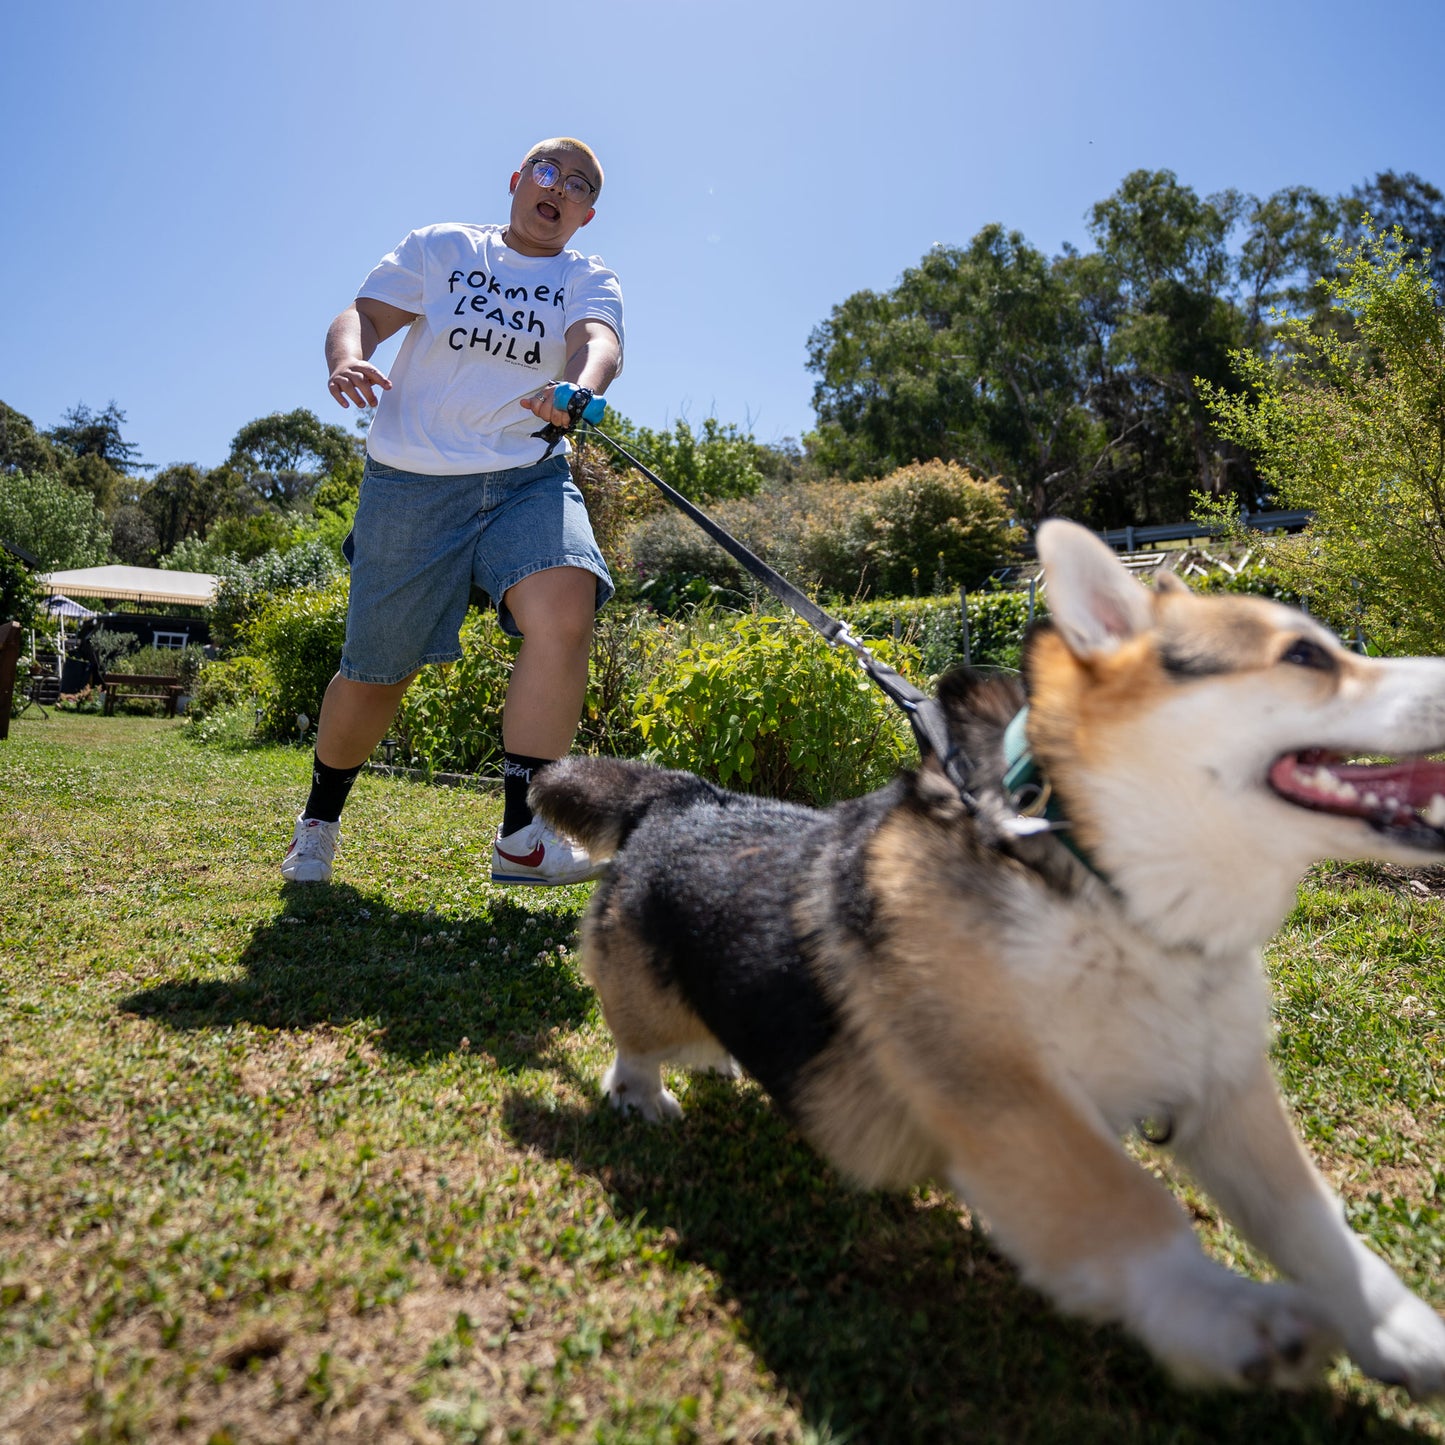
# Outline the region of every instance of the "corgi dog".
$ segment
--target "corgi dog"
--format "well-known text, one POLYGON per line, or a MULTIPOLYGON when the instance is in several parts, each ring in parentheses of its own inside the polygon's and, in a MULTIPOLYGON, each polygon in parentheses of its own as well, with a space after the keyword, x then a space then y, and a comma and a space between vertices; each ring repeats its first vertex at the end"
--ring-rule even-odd
POLYGON ((1270 1004, 1260 951, 1292 906, 1302 872, 1324 859, 1430 864, 1445 856, 1445 767, 1426 756, 1445 749, 1445 660, 1359 657, 1306 614, 1261 598, 1198 595, 1169 575, 1147 589, 1086 529, 1054 519, 1038 529, 1052 617, 1030 631, 1020 682, 955 672, 938 689, 950 740, 969 770, 961 790, 934 755, 878 792, 821 810, 735 794, 687 774, 615 758, 571 758, 541 773, 530 793, 537 813, 611 863, 582 922, 582 961, 617 1047, 602 1087, 613 1105, 655 1121, 680 1116, 661 1064, 745 1069, 837 1169, 867 1188, 942 1179, 975 1210, 1026 1281, 1071 1315, 1121 1324, 1184 1384, 1306 1387, 1342 1349, 1367 1373, 1424 1398, 1445 1391, 1445 1322, 1358 1238, 1296 1134, 1269 1065, 1270 1004), (1252 1281, 1207 1257, 1177 1199, 1120 1146, 1140 1120, 1164 1121, 1176 1158, 1281 1273, 1279 1282, 1252 1281))

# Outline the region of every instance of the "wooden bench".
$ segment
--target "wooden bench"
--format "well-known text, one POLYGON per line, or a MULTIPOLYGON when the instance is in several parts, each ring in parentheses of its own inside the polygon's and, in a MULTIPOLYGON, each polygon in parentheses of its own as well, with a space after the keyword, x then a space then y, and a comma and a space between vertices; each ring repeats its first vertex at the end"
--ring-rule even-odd
POLYGON ((176 717, 178 702, 182 689, 182 682, 174 675, 154 675, 107 673, 103 677, 104 715, 113 715, 117 699, 146 700, 159 700, 165 702, 167 716, 176 717))

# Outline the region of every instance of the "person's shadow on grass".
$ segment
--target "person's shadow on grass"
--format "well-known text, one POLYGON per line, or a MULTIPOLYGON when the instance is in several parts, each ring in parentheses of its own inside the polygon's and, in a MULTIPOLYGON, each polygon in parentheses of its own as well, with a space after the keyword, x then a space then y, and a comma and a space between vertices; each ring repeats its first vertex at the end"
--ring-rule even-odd
POLYGON ((449 1054, 465 1039, 482 1042, 499 1065, 509 1069, 535 1063, 545 1052, 545 1037, 558 1026, 578 1026, 592 1010, 592 992, 549 946, 570 941, 576 926, 575 907, 527 908, 505 896, 491 903, 485 918, 469 919, 401 909, 343 883, 325 887, 292 885, 283 891, 281 911, 257 927, 239 960, 243 975, 233 979, 182 978, 150 986, 120 1001, 120 1008, 177 1029, 214 1028, 244 1022, 271 1028, 304 1029, 323 1023, 342 1026, 362 1018, 375 1024, 378 1046, 405 1059, 449 1054))
POLYGON ((739 1311, 742 1332, 822 1440, 862 1442, 1037 1442, 1041 1445, 1158 1441, 1178 1445, 1327 1441, 1416 1442, 1427 1437, 1386 1418, 1369 1405, 1318 1391, 1304 1395, 1177 1391, 1141 1348, 1117 1331, 1091 1329, 1057 1315, 967 1223, 950 1195, 864 1193, 848 1187, 790 1128, 754 1086, 701 1077, 688 1090, 681 1124, 658 1126, 619 1117, 600 1101, 592 1112, 547 1108, 520 1091, 509 1096, 505 1124, 519 1141, 571 1162, 603 1183, 619 1216, 635 1217, 675 1238, 674 1253, 713 1272, 739 1311))

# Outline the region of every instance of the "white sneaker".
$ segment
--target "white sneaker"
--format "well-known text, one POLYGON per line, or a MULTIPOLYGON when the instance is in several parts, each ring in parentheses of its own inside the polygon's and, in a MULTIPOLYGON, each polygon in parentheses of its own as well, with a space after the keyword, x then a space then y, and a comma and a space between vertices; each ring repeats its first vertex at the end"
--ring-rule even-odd
POLYGON ((494 841, 492 853, 491 881, 503 884, 558 885, 578 883, 599 877, 606 871, 607 863, 594 861, 581 845, 557 834, 539 818, 535 818, 528 825, 506 836, 498 835, 494 841))
POLYGON ((330 882, 332 875, 332 865, 339 834, 339 823, 298 816, 291 845, 281 865, 283 879, 293 882, 330 882))

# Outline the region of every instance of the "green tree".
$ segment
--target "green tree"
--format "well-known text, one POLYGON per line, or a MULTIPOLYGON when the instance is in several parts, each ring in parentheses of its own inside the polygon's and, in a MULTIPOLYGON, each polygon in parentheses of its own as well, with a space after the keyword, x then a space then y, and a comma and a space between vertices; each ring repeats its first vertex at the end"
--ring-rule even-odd
POLYGON ((85 494, 70 487, 52 474, 16 472, 0 475, 0 540, 11 542, 36 556, 42 571, 83 567, 104 563, 109 555, 111 529, 104 515, 85 494))
MULTIPOLYGON (((67 459, 67 465, 57 473, 67 483, 89 494, 94 503, 108 515, 136 501, 139 489, 136 476, 149 468, 137 458, 138 449, 121 435, 126 414, 112 401, 103 412, 95 413, 82 403, 65 413, 62 422, 45 435, 67 459)), ((122 534, 127 536, 143 525, 131 519, 122 521, 122 534)))
POLYGON ((62 475, 69 464, 73 471, 73 453, 57 446, 37 428, 29 417, 0 401, 0 473, 18 471, 34 474, 47 473, 62 475))
POLYGON ((48 431, 49 440, 78 457, 93 456, 118 473, 144 470, 147 465, 138 459, 138 448, 124 439, 121 432, 127 416, 112 400, 103 412, 95 413, 82 403, 65 413, 60 424, 48 431))
POLYGON ((140 506, 128 502, 115 507, 109 518, 111 533, 110 550, 118 561, 132 566, 150 566, 155 562, 158 552, 157 532, 151 519, 140 506))
POLYGON ((1107 349, 1114 374, 1126 383, 1134 418, 1153 444, 1137 454, 1156 487, 1154 509, 1183 516, 1192 489, 1218 494, 1225 486, 1225 469, 1196 388, 1196 377, 1218 384, 1230 379, 1229 354, 1245 340, 1240 311, 1234 300, 1235 269, 1227 243, 1230 231, 1246 212, 1245 198, 1231 190, 1203 199, 1168 171, 1140 171, 1129 174, 1114 195, 1093 207, 1089 224, 1123 304, 1107 349))
POLYGON ((238 475, 244 485, 266 504, 290 510, 307 501, 324 477, 349 468, 359 468, 362 442, 341 426, 324 423, 309 409, 299 408, 288 413, 275 413, 247 424, 234 437, 228 464, 238 475))
POLYGON ((215 556, 232 558, 248 563, 270 551, 286 552, 297 542, 298 531, 295 519, 273 510, 261 511, 225 517, 212 528, 206 541, 215 556))
POLYGON ((947 316, 949 324, 937 333, 945 349, 935 405, 953 433, 938 454, 960 456, 975 473, 1005 477, 1018 513, 1038 519, 1062 509, 1096 474, 1099 457, 1109 450, 1109 440, 1089 410, 1088 334, 1068 267, 1048 259, 1016 233, 988 225, 962 254, 936 248, 900 288, 908 303, 935 326, 947 316))
POLYGON ((909 298, 865 289, 844 299, 808 337, 808 369, 819 377, 812 400, 819 427, 809 438, 811 453, 821 470, 848 480, 876 477, 918 459, 956 459, 960 440, 948 437, 947 391, 940 397, 940 381, 965 385, 961 368, 945 363, 948 353, 938 343, 938 332, 945 330, 952 313, 936 318, 943 325, 930 325, 930 318, 910 310, 909 298))
MULTIPOLYGON (((712 416, 704 419, 698 431, 685 419, 678 419, 669 432, 637 426, 622 415, 608 411, 601 428, 684 496, 699 502, 755 495, 764 481, 763 463, 773 463, 766 450, 735 424, 721 422, 712 416)), ((626 465, 609 452, 615 469, 626 470, 626 465)))
POLYGON ((1366 217, 1377 234, 1400 228, 1404 238, 1404 253, 1427 268, 1438 292, 1445 295, 1445 193, 1412 172, 1383 171, 1362 186, 1356 186, 1342 204, 1346 239, 1357 246, 1367 232, 1366 217))
POLYGON ((817 463, 847 478, 876 476, 916 460, 953 459, 1005 480, 1020 514, 1033 520, 1059 511, 1102 523, 1181 514, 1194 485, 1217 489, 1221 471, 1193 385, 1193 376, 1227 377, 1227 353, 1242 337, 1228 237, 1246 202, 1232 191, 1202 200, 1171 173, 1138 171, 1091 211, 1090 228, 1099 250, 1086 256, 1069 250, 1052 260, 1000 225, 986 226, 965 249, 937 246, 888 293, 861 292, 841 303, 809 339, 809 366, 820 378, 813 397, 820 427, 810 442, 817 463))
POLYGON ((1245 316, 1245 340, 1251 350, 1265 350, 1277 328, 1274 314, 1306 315, 1329 303, 1318 283, 1334 257, 1329 246, 1339 227, 1339 204, 1308 187, 1294 186, 1277 191, 1264 200, 1249 198, 1244 219, 1245 230, 1238 261, 1240 300, 1245 316))
POLYGON ((967 247, 936 246, 888 292, 860 291, 840 303, 808 339, 818 427, 806 440, 809 467, 852 480, 879 476, 916 460, 951 459, 1004 482, 1021 517, 1067 514, 1100 526, 1176 519, 1187 512, 1193 491, 1238 492, 1254 507, 1260 500, 1257 474, 1243 450, 1217 436, 1194 383, 1197 376, 1221 386, 1230 382, 1229 353, 1242 345, 1263 351, 1279 345, 1275 310, 1308 315, 1320 304, 1317 280, 1329 257, 1325 242, 1339 220, 1338 204, 1302 186, 1283 189, 1262 200, 1230 190, 1202 198, 1169 171, 1139 170, 1088 213, 1093 250, 1048 257, 1003 225, 986 226, 967 247))
POLYGON ((1268 558, 1286 584, 1343 633, 1359 629, 1386 652, 1445 652, 1445 312, 1438 289, 1399 228, 1384 236, 1367 226, 1360 245, 1337 244, 1338 265, 1325 284, 1332 302, 1354 322, 1350 333, 1316 331, 1302 317, 1284 324, 1286 351, 1266 358, 1241 350, 1233 358, 1245 396, 1202 382, 1201 390, 1220 430, 1254 452, 1281 506, 1313 510, 1314 522, 1298 541, 1264 543, 1268 558))
POLYGON ((193 463, 171 465, 158 472, 139 498, 137 505, 149 519, 155 534, 157 552, 162 555, 171 552, 185 537, 205 538, 210 528, 235 507, 238 479, 229 468, 220 467, 205 471, 193 463))

